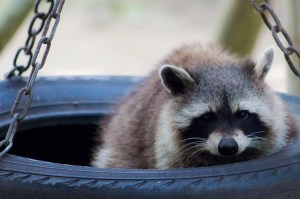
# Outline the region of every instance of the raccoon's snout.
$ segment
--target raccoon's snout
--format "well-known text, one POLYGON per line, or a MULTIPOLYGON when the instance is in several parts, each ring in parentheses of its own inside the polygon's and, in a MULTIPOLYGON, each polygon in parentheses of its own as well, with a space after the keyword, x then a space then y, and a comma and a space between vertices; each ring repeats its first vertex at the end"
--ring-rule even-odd
POLYGON ((237 142, 232 138, 222 138, 218 145, 218 149, 219 153, 223 156, 233 156, 237 154, 239 148, 237 142))

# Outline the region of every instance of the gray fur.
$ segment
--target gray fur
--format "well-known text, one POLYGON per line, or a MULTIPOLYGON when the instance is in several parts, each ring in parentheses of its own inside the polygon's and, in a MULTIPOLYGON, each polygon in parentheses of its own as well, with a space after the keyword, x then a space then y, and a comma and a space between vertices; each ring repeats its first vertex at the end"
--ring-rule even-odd
POLYGON ((280 98, 262 81, 270 68, 273 58, 273 50, 268 50, 256 64, 248 59, 239 58, 226 52, 219 48, 214 46, 203 47, 199 44, 184 46, 175 50, 160 63, 160 68, 151 73, 149 77, 119 105, 115 115, 101 124, 98 139, 100 144, 95 148, 92 165, 98 167, 129 168, 173 168, 216 165, 247 160, 278 151, 288 144, 296 134, 296 126, 292 117, 287 111, 280 98), (248 137, 238 128, 226 133, 218 131, 213 132, 205 142, 198 140, 199 147, 192 149, 182 143, 182 130, 188 127, 193 119, 208 111, 224 111, 224 99, 227 103, 226 110, 234 113, 242 108, 248 109, 258 115, 261 122, 267 126, 267 130, 264 141, 248 137), (255 155, 248 153, 227 158, 217 156, 216 146, 223 136, 232 136, 240 145, 239 154, 249 146, 256 149, 255 155), (179 83, 179 87, 171 84, 175 77, 175 82, 179 83), (216 154, 207 160, 207 153, 216 154))

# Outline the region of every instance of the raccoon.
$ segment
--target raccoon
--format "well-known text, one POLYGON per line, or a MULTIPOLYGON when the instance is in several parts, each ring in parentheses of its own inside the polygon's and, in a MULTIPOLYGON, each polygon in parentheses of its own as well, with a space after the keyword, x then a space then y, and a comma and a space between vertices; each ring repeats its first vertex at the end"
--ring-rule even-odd
POLYGON ((296 123, 278 95, 265 84, 264 80, 272 64, 274 54, 274 50, 271 46, 265 50, 256 63, 247 58, 240 58, 214 46, 203 47, 199 44, 192 44, 183 46, 175 50, 160 63, 161 67, 153 72, 118 106, 115 114, 109 119, 100 125, 101 129, 98 133, 99 144, 94 151, 92 165, 101 168, 120 168, 157 169, 194 167, 208 166, 232 163, 253 159, 265 155, 277 152, 291 142, 297 133, 296 123))

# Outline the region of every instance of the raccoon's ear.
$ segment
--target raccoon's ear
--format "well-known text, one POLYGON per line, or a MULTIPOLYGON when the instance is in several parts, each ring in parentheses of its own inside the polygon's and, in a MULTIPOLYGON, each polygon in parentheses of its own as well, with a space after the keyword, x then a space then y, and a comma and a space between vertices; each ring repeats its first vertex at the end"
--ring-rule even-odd
POLYGON ((182 93, 188 88, 192 86, 193 85, 195 81, 194 80, 187 71, 183 69, 176 66, 170 65, 163 65, 160 70, 159 73, 162 83, 169 93, 173 94, 174 95, 182 93))
POLYGON ((270 68, 272 64, 274 57, 274 48, 271 46, 267 48, 259 58, 254 68, 255 72, 260 79, 264 79, 264 78, 269 71, 270 68))

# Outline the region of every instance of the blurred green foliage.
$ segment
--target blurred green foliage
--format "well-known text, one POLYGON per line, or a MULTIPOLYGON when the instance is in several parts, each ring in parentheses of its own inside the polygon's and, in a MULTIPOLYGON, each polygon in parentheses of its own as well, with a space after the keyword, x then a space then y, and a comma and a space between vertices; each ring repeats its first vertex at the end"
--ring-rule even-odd
POLYGON ((4 47, 9 40, 10 40, 26 17, 30 10, 33 10, 34 1, 32 0, 0 0, 0 53, 4 47))

